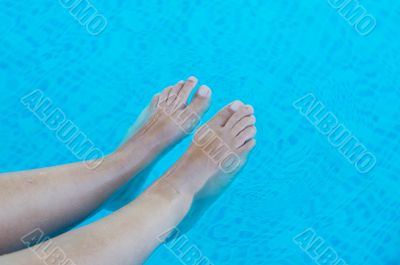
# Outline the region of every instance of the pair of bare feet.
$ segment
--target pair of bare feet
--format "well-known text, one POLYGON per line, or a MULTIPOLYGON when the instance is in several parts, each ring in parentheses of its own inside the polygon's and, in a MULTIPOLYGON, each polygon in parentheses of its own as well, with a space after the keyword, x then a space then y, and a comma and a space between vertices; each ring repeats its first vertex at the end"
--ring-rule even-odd
MULTIPOLYGON (((240 170, 245 163, 250 152, 254 147, 256 143, 254 138, 256 133, 254 110, 251 105, 246 105, 240 101, 234 101, 218 112, 212 119, 197 130, 190 146, 180 160, 168 171, 162 180, 169 183, 178 193, 192 195, 198 203, 194 208, 205 209, 203 202, 212 202, 232 180, 234 175, 240 170)), ((142 148, 148 164, 157 158, 160 154, 174 145, 190 133, 200 121, 202 115, 208 110, 211 100, 211 91, 209 87, 203 85, 195 92, 193 99, 189 102, 190 95, 197 85, 196 77, 190 77, 185 81, 181 81, 173 86, 168 87, 158 94, 154 96, 147 108, 144 110, 131 130, 130 135, 117 152, 129 161, 129 153, 138 148, 142 148), (139 137, 141 146, 136 145, 139 137)), ((126 193, 130 193, 129 187, 125 187, 126 193)), ((194 214, 198 214, 201 210, 196 210, 194 214)))
MULTIPOLYGON (((255 120, 253 107, 236 100, 225 107, 195 132, 191 145, 178 161, 157 181, 133 201, 111 215, 87 226, 54 237, 49 241, 47 237, 39 236, 38 242, 36 232, 46 235, 57 235, 72 225, 82 220, 95 210, 121 186, 132 180, 137 188, 139 176, 164 152, 174 145, 193 130, 209 107, 211 99, 211 89, 202 85, 194 94, 192 100, 189 99, 197 84, 197 79, 192 77, 166 89, 154 97, 133 128, 132 135, 112 154, 101 159, 98 167, 90 169, 82 162, 48 168, 1 174, 0 179, 0 207, 2 214, 0 221, 0 263, 13 265, 18 264, 46 265, 48 260, 64 260, 56 264, 69 264, 67 257, 75 264, 142 264, 150 254, 161 242, 166 231, 172 227, 177 227, 182 232, 186 232, 231 181, 234 176, 245 163, 248 155, 255 145, 255 120), (48 247, 48 243, 62 250, 65 255, 61 256, 48 247), (39 255, 36 250, 45 245, 46 252, 39 255), (20 250, 38 244, 34 251, 20 250), (6 253, 13 253, 3 257, 6 253)), ((127 194, 132 193, 128 186, 127 194)))

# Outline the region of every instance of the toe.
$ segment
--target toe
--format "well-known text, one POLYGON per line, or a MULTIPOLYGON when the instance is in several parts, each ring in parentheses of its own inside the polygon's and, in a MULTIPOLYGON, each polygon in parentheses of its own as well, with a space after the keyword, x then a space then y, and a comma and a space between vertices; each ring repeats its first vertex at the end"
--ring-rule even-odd
POLYGON ((193 98, 192 102, 187 108, 183 109, 179 115, 179 119, 182 123, 181 128, 183 128, 186 133, 191 133, 194 128, 200 121, 202 115, 206 112, 209 107, 211 98, 211 89, 206 86, 201 86, 193 98))
POLYGON ((185 82, 178 95, 178 107, 184 107, 187 103, 189 97, 192 91, 196 86, 198 82, 197 78, 192 76, 193 77, 189 77, 186 82, 185 82))
POLYGON ((219 126, 224 126, 229 119, 235 112, 235 110, 239 109, 244 104, 240 101, 239 100, 235 101, 226 106, 214 116, 210 122, 210 125, 219 126))
POLYGON ((161 94, 158 94, 154 95, 149 106, 150 113, 151 112, 153 112, 157 107, 159 103, 160 95, 161 94))
POLYGON ((254 126, 252 126, 245 129, 241 132, 239 134, 235 139, 235 146, 236 148, 240 148, 242 146, 248 141, 254 138, 256 134, 256 127, 254 126))
POLYGON ((254 113, 254 110, 252 106, 250 105, 245 105, 247 106, 242 105, 230 118, 227 122, 225 126, 225 127, 230 129, 234 127, 241 119, 254 113))
POLYGON ((202 85, 199 89, 195 95, 189 107, 192 111, 196 112, 198 116, 202 116, 204 113, 209 107, 211 99, 211 90, 208 86, 202 85))
POLYGON ((253 115, 249 116, 247 116, 243 118, 237 123, 234 126, 232 130, 232 135, 235 136, 236 136, 241 132, 248 127, 252 126, 255 124, 256 120, 255 116, 253 115))
POLYGON ((166 88, 160 93, 159 98, 158 106, 164 108, 167 106, 167 102, 169 97, 170 91, 172 90, 173 86, 170 86, 166 88))
POLYGON ((256 145, 256 140, 254 139, 250 139, 252 140, 247 141, 244 145, 239 148, 239 152, 242 156, 243 155, 251 151, 256 145))
POLYGON ((180 81, 170 89, 167 101, 168 106, 169 105, 174 105, 176 100, 177 99, 180 92, 185 82, 184 81, 180 81))

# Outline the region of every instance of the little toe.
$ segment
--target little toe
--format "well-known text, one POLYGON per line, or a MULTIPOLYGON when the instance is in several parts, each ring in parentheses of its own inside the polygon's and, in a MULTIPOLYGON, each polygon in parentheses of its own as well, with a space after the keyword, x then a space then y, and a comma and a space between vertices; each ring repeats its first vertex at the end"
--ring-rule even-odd
POLYGON ((161 94, 158 94, 154 95, 150 103, 149 108, 150 112, 153 112, 157 107, 159 103, 160 95, 161 94))
POLYGON ((250 139, 252 140, 247 141, 245 144, 240 147, 239 147, 238 151, 240 155, 245 155, 251 151, 256 145, 256 140, 254 139, 250 139))

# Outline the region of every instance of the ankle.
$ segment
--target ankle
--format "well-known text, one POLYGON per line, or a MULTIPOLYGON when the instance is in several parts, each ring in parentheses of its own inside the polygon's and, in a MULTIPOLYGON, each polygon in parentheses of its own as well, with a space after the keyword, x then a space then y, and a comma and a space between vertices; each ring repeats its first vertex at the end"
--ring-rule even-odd
POLYGON ((157 136, 152 130, 150 130, 145 126, 137 132, 127 141, 121 146, 117 149, 115 153, 121 154, 121 156, 125 156, 127 159, 132 158, 137 158, 138 156, 142 157, 146 157, 149 155, 153 156, 161 153, 164 148, 164 145, 158 141, 157 136))
POLYGON ((209 178, 203 169, 201 162, 196 159, 196 155, 189 149, 177 162, 163 177, 163 181, 167 182, 172 187, 178 192, 187 196, 194 197, 202 188, 206 183, 209 178))

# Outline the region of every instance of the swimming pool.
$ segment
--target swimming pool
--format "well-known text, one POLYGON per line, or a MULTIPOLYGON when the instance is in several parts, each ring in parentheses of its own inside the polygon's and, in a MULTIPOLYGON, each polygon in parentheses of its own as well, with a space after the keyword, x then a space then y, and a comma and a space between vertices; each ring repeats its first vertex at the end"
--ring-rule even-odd
MULTIPOLYGON (((0 172, 41 167, 76 161, 76 157, 40 122, 20 102, 21 97, 35 89, 40 89, 104 152, 111 152, 120 142, 130 125, 152 95, 164 87, 193 74, 213 89, 213 104, 205 119, 209 118, 224 105, 237 98, 254 105, 257 117, 258 145, 247 165, 230 188, 185 237, 186 247, 194 247, 213 264, 324 264, 321 255, 328 253, 335 255, 337 264, 356 264, 389 265, 400 264, 400 206, 399 193, 400 95, 399 66, 400 32, 399 28, 400 2, 360 0, 359 4, 376 20, 376 27, 365 36, 327 0, 281 1, 240 0, 214 1, 164 1, 154 0, 116 1, 94 0, 89 1, 106 20, 106 26, 100 32, 75 17, 59 1, 42 0, 33 2, 2 0, 0 4, 0 83, 1 89, 0 172), (346 129, 376 160, 376 164, 363 173, 350 156, 341 150, 312 116, 295 102, 309 94, 346 129), (311 238, 323 243, 305 250, 302 244, 311 238)), ((162 245, 145 264, 191 264, 182 259, 183 250, 162 245)), ((155 167, 147 183, 154 181, 180 156, 190 142, 187 138, 155 167)), ((88 221, 96 220, 108 212, 101 212, 88 221)))

